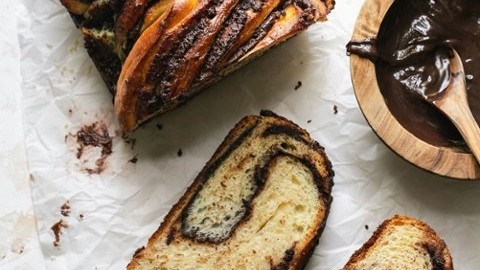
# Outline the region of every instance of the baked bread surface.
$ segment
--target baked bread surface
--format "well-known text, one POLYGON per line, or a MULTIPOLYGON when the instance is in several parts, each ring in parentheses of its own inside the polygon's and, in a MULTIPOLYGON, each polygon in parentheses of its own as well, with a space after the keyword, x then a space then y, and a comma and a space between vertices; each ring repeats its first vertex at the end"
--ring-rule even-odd
POLYGON ((291 122, 270 112, 264 111, 261 116, 248 116, 241 120, 229 134, 180 200, 170 211, 159 228, 149 240, 147 246, 136 253, 127 268, 131 270, 136 269, 302 269, 311 255, 324 228, 332 199, 330 194, 333 183, 333 172, 329 161, 320 145, 311 139, 307 133, 291 122))
POLYGON ((201 90, 259 56, 269 49, 280 44, 318 21, 323 21, 334 5, 334 0, 60 0, 70 13, 85 37, 85 47, 114 97, 115 109, 122 128, 125 132, 132 131, 140 124, 155 115, 172 109, 183 103, 201 90))
POLYGON ((430 226, 419 220, 404 216, 396 215, 391 219, 384 221, 374 233, 372 237, 358 250, 354 253, 343 269, 344 270, 392 270, 396 269, 409 270, 454 270, 450 253, 445 243, 430 226))

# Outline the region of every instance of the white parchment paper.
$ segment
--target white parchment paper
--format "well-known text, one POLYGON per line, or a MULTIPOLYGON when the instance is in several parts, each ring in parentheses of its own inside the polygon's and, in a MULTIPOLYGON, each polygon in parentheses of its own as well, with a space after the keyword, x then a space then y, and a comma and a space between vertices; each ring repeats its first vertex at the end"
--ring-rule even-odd
POLYGON ((16 4, 9 1, 0 1, 0 54, 1 58, 0 69, 0 191, 0 269, 44 269, 43 258, 37 237, 28 176, 26 161, 21 104, 20 51, 17 36, 17 27, 16 4))
POLYGON ((136 249, 142 246, 159 225, 164 216, 185 190, 235 123, 247 114, 256 114, 262 109, 269 109, 292 120, 308 130, 326 149, 336 172, 333 194, 334 200, 325 230, 307 269, 340 269, 354 251, 364 243, 381 222, 397 213, 410 215, 426 221, 444 238, 451 251, 456 269, 478 269, 480 265, 480 205, 479 201, 480 184, 449 180, 423 172, 396 156, 374 135, 357 106, 350 79, 349 60, 345 52, 362 0, 338 0, 328 22, 318 24, 207 90, 181 108, 156 118, 134 133, 135 145, 125 143, 120 136, 110 96, 83 47, 82 37, 61 5, 53 0, 21 0, 18 8, 21 61, 23 114, 29 170, 31 174, 34 205, 40 242, 48 269, 123 269, 136 249), (105 170, 100 174, 88 174, 85 169, 86 165, 77 159, 77 146, 70 136, 84 126, 96 122, 105 123, 113 140, 113 153, 105 160, 105 170), (62 225, 56 247, 53 226, 61 221, 62 225), (61 214, 62 204, 70 207, 68 213, 61 214), (297 90, 293 89, 300 80, 303 85, 297 90), (138 158, 137 163, 128 162, 134 157, 138 158))

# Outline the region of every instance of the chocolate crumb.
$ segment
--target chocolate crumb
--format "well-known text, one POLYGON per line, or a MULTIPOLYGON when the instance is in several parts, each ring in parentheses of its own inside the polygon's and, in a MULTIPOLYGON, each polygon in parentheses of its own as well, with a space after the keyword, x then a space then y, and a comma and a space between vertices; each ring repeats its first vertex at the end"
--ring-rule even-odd
POLYGON ((365 230, 369 230, 369 226, 367 225, 365 225, 365 230))
POLYGON ((79 214, 79 216, 78 217, 81 222, 84 218, 85 217, 84 214, 79 214))
POLYGON ((96 147, 101 148, 101 155, 95 162, 96 167, 86 169, 87 172, 91 174, 100 174, 105 168, 105 161, 108 156, 112 153, 112 139, 109 134, 107 127, 103 122, 97 122, 90 125, 83 126, 76 134, 78 146, 77 151, 77 159, 80 159, 84 153, 85 149, 89 147, 96 147))
POLYGON ((64 219, 60 219, 59 221, 54 224, 51 228, 55 236, 55 240, 53 241, 53 245, 54 247, 58 247, 60 244, 60 237, 62 233, 62 229, 64 228, 68 228, 68 225, 62 220, 64 219))
POLYGON ((160 124, 157 124, 156 126, 158 130, 162 130, 163 128, 164 127, 160 124))
POLYGON ((335 116, 338 112, 338 108, 335 104, 333 107, 334 112, 335 116))
POLYGON ((61 209, 61 215, 65 217, 68 217, 69 216, 71 212, 71 208, 69 204, 69 201, 67 201, 61 206, 60 211, 61 209))
POLYGON ((138 159, 135 155, 134 157, 129 160, 129 162, 134 164, 137 163, 138 159))
POLYGON ((183 153, 182 149, 179 149, 177 153, 178 157, 180 157, 184 154, 183 153))
POLYGON ((302 82, 300 81, 298 81, 297 84, 296 84, 294 89, 297 90, 301 87, 302 87, 302 82))
POLYGON ((311 123, 312 121, 313 120, 308 120, 307 123, 311 123))

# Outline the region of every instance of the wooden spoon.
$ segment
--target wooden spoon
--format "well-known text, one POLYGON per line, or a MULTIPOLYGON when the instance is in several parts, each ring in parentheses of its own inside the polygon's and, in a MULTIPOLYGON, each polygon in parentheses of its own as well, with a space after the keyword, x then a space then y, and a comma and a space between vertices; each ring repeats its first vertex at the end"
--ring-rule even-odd
POLYGON ((476 160, 480 163, 480 129, 472 114, 468 104, 466 90, 465 75, 462 62, 460 57, 456 51, 452 48, 453 56, 449 59, 450 63, 449 65, 450 77, 448 86, 442 91, 431 94, 422 93, 421 96, 427 101, 433 105, 446 115, 451 120, 465 140, 476 160))

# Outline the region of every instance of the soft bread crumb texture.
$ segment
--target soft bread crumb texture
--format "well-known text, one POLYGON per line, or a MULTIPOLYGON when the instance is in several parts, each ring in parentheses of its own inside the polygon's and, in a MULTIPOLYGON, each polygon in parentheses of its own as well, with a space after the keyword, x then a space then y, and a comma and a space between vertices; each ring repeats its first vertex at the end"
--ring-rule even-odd
POLYGON ((384 235, 377 240, 376 248, 369 253, 365 258, 356 265, 354 269, 386 269, 432 269, 432 265, 427 251, 420 246, 418 242, 423 238, 423 231, 415 227, 402 226, 394 229, 386 235, 384 235))
POLYGON ((380 226, 369 241, 359 250, 354 254, 343 270, 392 270, 396 269, 409 270, 434 270, 453 269, 449 252, 445 244, 428 225, 418 220, 407 217, 399 216, 395 216, 394 218, 386 221, 380 226), (442 263, 439 262, 438 258, 432 258, 433 253, 440 254, 442 263))
MULTIPOLYGON (((232 269, 232 265, 236 269, 271 269, 271 263, 280 263, 286 250, 290 249, 295 242, 301 241, 305 233, 311 231, 316 213, 320 203, 316 189, 311 175, 307 168, 290 158, 286 157, 278 159, 272 170, 272 174, 262 192, 254 201, 252 215, 249 220, 239 225, 235 231, 234 236, 225 242, 217 245, 205 244, 191 245, 191 241, 172 242, 168 248, 165 241, 159 242, 155 247, 163 256, 154 259, 148 268, 145 264, 143 269, 165 269, 232 269)), ((206 218, 214 219, 219 213, 199 216, 199 219, 206 218)), ((220 197, 210 196, 214 198, 220 197)))
MULTIPOLYGON (((174 211, 150 240, 146 249, 140 252, 129 265, 129 269, 161 270, 200 269, 271 269, 284 263, 285 257, 293 254, 296 259, 305 258, 328 212, 326 195, 320 192, 311 168, 301 161, 307 155, 318 164, 330 164, 325 156, 305 142, 283 133, 262 137, 263 132, 273 123, 275 118, 258 125, 248 137, 230 154, 207 180, 199 186, 199 191, 175 206, 184 209, 189 206, 189 211, 174 211), (255 169, 263 166, 269 168, 263 185, 258 186, 255 180, 255 169), (188 224, 187 229, 191 230, 203 240, 193 239, 182 234, 182 222, 188 224), (243 206, 249 197, 252 203, 245 214, 243 206), (222 241, 204 241, 219 239, 222 241), (271 156, 272 151, 278 154, 271 156)), ((330 177, 330 166, 317 166, 322 177, 330 177)), ((299 269, 295 264, 303 265, 293 259, 286 269, 299 269)))

